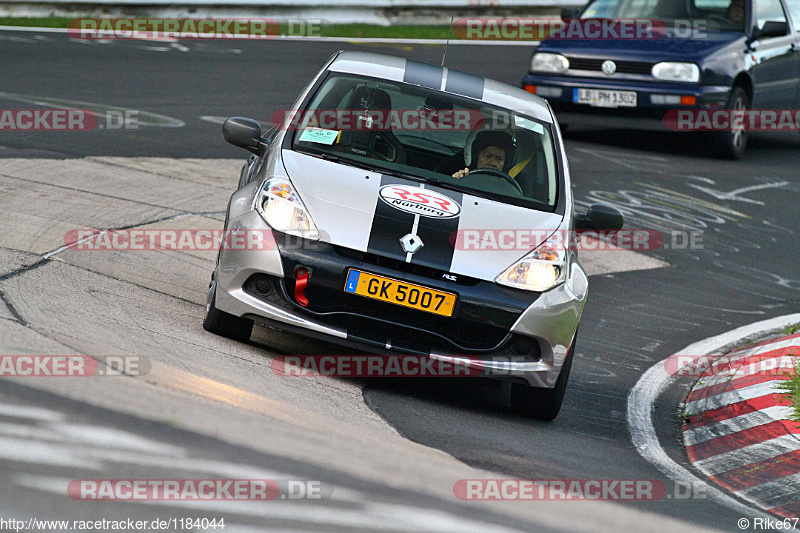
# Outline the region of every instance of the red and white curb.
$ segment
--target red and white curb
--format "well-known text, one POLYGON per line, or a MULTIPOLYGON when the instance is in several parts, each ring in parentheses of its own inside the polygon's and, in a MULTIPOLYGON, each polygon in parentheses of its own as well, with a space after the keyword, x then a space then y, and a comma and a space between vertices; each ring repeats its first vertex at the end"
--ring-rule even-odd
POLYGON ((792 420, 791 403, 779 387, 793 370, 800 352, 800 334, 761 343, 748 349, 732 352, 725 358, 734 363, 723 372, 707 371, 693 388, 687 399, 685 411, 686 423, 683 429, 683 439, 689 459, 696 468, 708 476, 714 483, 729 490, 737 496, 767 511, 789 518, 800 515, 800 423, 792 420))
MULTIPOLYGON (((715 502, 748 517, 772 518, 755 500, 749 492, 740 496, 751 496, 747 499, 738 499, 705 478, 701 479, 697 473, 691 471, 674 460, 661 445, 653 419, 655 404, 661 394, 668 389, 678 378, 674 372, 668 372, 662 360, 647 369, 629 393, 627 403, 627 421, 632 443, 640 455, 670 479, 685 486, 701 487, 707 499, 715 502)), ((800 313, 773 318, 744 326, 725 333, 696 342, 679 351, 674 355, 691 354, 701 356, 727 353, 746 342, 781 332, 788 326, 800 322, 800 313)), ((775 453, 771 453, 769 448, 764 448, 764 453, 769 456, 760 460, 786 455, 794 450, 782 451, 787 447, 797 443, 800 436, 795 433, 775 437, 769 446, 777 446, 775 453)), ((741 461, 757 462, 759 456, 751 455, 747 449, 730 450, 731 455, 724 457, 721 461, 740 461, 734 468, 739 468, 746 464, 741 461)), ((782 490, 774 485, 760 487, 761 491, 782 490)), ((795 482, 791 474, 780 478, 781 482, 795 482)), ((741 473, 747 475, 746 466, 741 473)), ((720 470, 720 474, 729 470, 720 470)))

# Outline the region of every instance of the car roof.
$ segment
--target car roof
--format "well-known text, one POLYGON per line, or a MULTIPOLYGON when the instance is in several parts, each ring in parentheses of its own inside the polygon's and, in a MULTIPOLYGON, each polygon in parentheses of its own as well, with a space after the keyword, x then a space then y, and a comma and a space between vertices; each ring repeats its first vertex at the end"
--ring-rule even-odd
POLYGON ((412 84, 430 88, 435 90, 467 97, 530 116, 547 123, 552 123, 553 119, 545 100, 518 88, 490 79, 442 67, 403 58, 375 53, 348 51, 340 51, 328 68, 330 71, 360 75, 412 84))

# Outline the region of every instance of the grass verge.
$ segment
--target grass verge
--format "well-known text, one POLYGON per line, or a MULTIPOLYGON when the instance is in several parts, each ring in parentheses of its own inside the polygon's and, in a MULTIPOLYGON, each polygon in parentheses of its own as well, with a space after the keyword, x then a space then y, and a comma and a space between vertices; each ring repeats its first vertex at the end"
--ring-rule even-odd
POLYGON ((784 392, 786 397, 792 402, 793 416, 793 420, 800 422, 800 362, 798 365, 790 379, 780 384, 778 388, 784 392))
MULTIPOLYGON (((400 25, 384 26, 365 24, 334 24, 322 26, 317 30, 312 31, 314 36, 328 37, 377 38, 428 39, 447 39, 450 29, 448 25, 400 25)), ((53 28, 67 28, 70 20, 82 18, 48 17, 35 18, 13 17, 0 17, 0 26, 34 27, 53 28)), ((280 35, 290 35, 291 31, 286 25, 280 24, 280 35)), ((451 32, 450 39, 458 39, 451 32)), ((148 17, 127 17, 125 18, 149 18, 148 17)))

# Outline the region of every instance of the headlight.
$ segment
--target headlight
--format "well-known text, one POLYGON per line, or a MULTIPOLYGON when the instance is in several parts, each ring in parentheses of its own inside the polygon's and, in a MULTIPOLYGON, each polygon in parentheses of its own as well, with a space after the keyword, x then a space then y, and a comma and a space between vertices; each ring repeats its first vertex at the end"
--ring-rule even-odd
POLYGON ((565 56, 558 54, 542 52, 534 54, 531 60, 531 72, 564 73, 569 67, 569 61, 565 56))
POLYGON ((277 231, 302 237, 307 239, 318 240, 319 234, 313 220, 289 181, 284 178, 271 178, 263 186, 256 200, 256 208, 270 226, 277 231))
POLYGON ((700 74, 698 66, 692 63, 670 62, 664 62, 654 65, 651 72, 653 77, 659 80, 666 81, 691 82, 698 82, 700 78, 700 74))
POLYGON ((566 250, 564 245, 551 237, 515 264, 510 267, 495 279, 497 283, 521 289, 539 292, 544 292, 564 282, 566 275, 566 250))

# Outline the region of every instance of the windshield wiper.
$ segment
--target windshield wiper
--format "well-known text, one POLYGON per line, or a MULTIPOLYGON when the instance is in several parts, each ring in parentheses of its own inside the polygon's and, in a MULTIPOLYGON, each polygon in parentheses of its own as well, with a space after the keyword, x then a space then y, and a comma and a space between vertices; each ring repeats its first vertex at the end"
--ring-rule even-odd
POLYGON ((325 160, 342 164, 370 171, 421 183, 430 183, 445 188, 491 200, 495 199, 488 193, 439 179, 440 178, 418 176, 398 171, 383 168, 379 168, 369 164, 342 157, 336 154, 325 152, 302 152, 325 160))
POLYGON ((497 200, 487 192, 456 184, 436 178, 429 177, 427 178, 421 178, 421 181, 434 184, 443 188, 448 188, 460 192, 492 200, 497 200))
POLYGON ((325 160, 367 170, 373 172, 383 172, 383 170, 376 168, 372 165, 346 158, 344 158, 338 155, 326 152, 322 152, 314 153, 308 152, 309 155, 315 155, 325 160))

